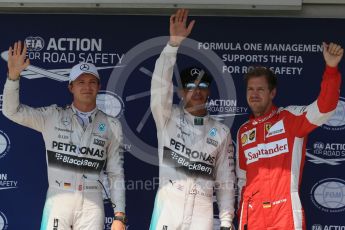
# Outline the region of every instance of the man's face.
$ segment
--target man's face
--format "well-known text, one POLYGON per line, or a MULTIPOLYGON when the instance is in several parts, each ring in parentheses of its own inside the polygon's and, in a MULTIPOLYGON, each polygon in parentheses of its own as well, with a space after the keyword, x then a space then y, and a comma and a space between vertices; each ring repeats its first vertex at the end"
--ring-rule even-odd
POLYGON ((185 107, 187 108, 191 108, 196 110, 205 109, 205 104, 209 95, 210 95, 209 84, 204 82, 197 81, 193 82, 190 84, 194 84, 195 88, 191 87, 190 88, 185 86, 184 87, 182 91, 183 96, 185 103, 185 107))
POLYGON ((96 77, 91 74, 90 74, 85 73, 81 75, 69 85, 69 89, 72 94, 73 94, 74 100, 74 101, 79 103, 86 104, 95 103, 96 101, 97 94, 100 88, 99 80, 96 77))
POLYGON ((247 102, 253 113, 255 117, 261 116, 268 112, 270 109, 272 105, 272 101, 276 93, 276 89, 270 90, 269 87, 268 83, 265 77, 263 76, 259 76, 257 77, 253 77, 248 80, 247 87, 247 102))

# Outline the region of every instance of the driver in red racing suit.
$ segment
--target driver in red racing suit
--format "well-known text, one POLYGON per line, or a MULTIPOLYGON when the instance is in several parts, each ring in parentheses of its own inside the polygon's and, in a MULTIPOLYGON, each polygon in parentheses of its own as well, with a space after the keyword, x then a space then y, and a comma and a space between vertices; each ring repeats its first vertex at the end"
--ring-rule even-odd
POLYGON ((343 49, 338 45, 332 43, 328 45, 324 43, 324 49, 323 53, 326 66, 321 85, 321 91, 316 101, 307 106, 289 106, 285 108, 279 108, 273 105, 272 101, 276 93, 276 77, 272 71, 263 67, 257 67, 247 73, 245 78, 247 86, 247 101, 253 113, 249 120, 241 126, 237 134, 236 169, 239 190, 241 197, 239 204, 239 230, 280 230, 305 229, 304 213, 299 196, 299 188, 305 157, 307 135, 313 130, 326 122, 335 110, 338 101, 341 82, 341 77, 337 67, 343 55, 343 49))

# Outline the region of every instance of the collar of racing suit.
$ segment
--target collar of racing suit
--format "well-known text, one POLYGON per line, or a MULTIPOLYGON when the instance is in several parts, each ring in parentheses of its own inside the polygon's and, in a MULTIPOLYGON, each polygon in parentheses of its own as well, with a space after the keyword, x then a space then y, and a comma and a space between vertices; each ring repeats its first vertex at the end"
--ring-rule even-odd
POLYGON ((273 105, 268 112, 263 115, 259 117, 254 117, 253 113, 252 115, 251 113, 249 120, 250 118, 250 122, 254 125, 256 125, 260 123, 264 122, 268 120, 272 117, 277 113, 278 109, 275 105, 273 105))
POLYGON ((98 109, 96 106, 92 111, 88 112, 82 112, 77 109, 72 103, 70 107, 71 108, 74 114, 79 115, 84 114, 90 117, 91 121, 94 120, 95 117, 98 111, 98 109))
POLYGON ((205 116, 201 117, 195 116, 191 114, 185 109, 183 109, 185 119, 192 124, 194 124, 194 122, 195 118, 199 118, 203 119, 203 124, 201 125, 205 125, 208 124, 210 117, 209 113, 208 112, 205 116))

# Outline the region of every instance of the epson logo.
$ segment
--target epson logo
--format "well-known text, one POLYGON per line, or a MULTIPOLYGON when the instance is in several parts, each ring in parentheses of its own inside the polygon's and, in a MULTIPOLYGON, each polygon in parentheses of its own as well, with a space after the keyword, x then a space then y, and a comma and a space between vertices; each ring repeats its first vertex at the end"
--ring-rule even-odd
POLYGON ((315 184, 311 190, 310 194, 313 204, 322 211, 330 213, 336 213, 345 211, 345 181, 341 179, 337 178, 328 178, 320 181, 315 184))

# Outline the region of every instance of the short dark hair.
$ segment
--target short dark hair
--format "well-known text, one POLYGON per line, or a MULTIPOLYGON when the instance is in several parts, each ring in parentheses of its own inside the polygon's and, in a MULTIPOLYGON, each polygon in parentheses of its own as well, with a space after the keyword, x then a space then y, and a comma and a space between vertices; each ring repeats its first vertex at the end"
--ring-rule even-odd
POLYGON ((180 77, 182 85, 183 88, 187 83, 194 82, 200 77, 201 78, 200 81, 203 82, 208 82, 210 85, 213 79, 211 75, 204 69, 199 67, 189 67, 185 69, 183 69, 180 73, 180 77))
POLYGON ((245 75, 244 78, 247 87, 249 79, 256 77, 260 77, 263 76, 266 78, 269 88, 270 92, 271 91, 277 87, 277 78, 274 72, 269 68, 268 68, 261 66, 257 66, 248 71, 245 75))

